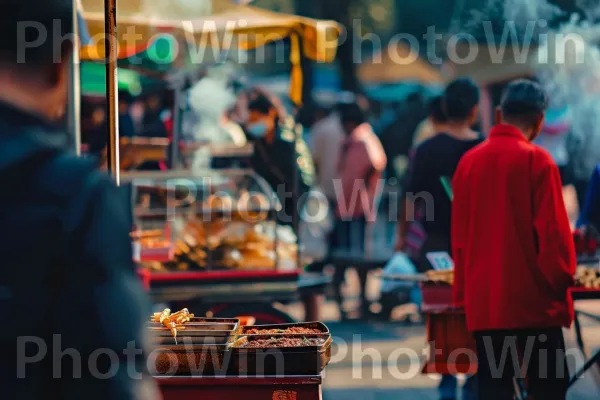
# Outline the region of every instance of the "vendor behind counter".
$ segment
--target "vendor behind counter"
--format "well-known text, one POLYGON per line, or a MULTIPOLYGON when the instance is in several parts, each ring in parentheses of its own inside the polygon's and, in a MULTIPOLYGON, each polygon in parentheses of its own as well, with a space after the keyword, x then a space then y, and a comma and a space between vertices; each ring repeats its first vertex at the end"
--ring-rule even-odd
POLYGON ((302 137, 301 126, 296 124, 276 99, 259 90, 255 89, 249 96, 248 108, 249 112, 246 130, 250 140, 254 146, 254 153, 251 158, 250 163, 255 172, 266 180, 278 197, 282 205, 282 209, 278 216, 280 223, 297 227, 301 210, 314 180, 314 167, 308 147, 302 137))

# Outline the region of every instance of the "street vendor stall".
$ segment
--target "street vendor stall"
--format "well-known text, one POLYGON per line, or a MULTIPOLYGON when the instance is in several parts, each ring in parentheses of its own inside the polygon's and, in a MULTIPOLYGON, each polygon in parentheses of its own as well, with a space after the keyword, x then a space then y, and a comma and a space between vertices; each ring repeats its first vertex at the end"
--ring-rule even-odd
POLYGON ((260 322, 290 322, 291 318, 271 305, 275 302, 294 300, 298 295, 299 277, 297 239, 290 227, 278 226, 275 217, 280 205, 273 192, 263 179, 248 170, 230 170, 186 171, 150 173, 128 173, 123 175, 123 181, 133 185, 136 248, 142 276, 153 301, 171 304, 194 304, 194 308, 203 314, 225 316, 252 315, 260 322))
POLYGON ((148 325, 154 347, 154 358, 149 365, 165 399, 196 399, 200 397, 210 399, 237 399, 242 396, 254 399, 290 399, 321 400, 321 374, 331 358, 332 337, 325 325, 317 322, 311 323, 255 326, 245 326, 237 319, 197 318, 186 309, 171 314, 171 310, 166 309, 153 315, 148 325))
MULTIPOLYGON (((238 201, 243 194, 249 195, 249 187, 235 183, 235 178, 220 171, 216 177, 204 171, 179 171, 173 175, 162 173, 158 179, 138 176, 122 177, 131 182, 129 193, 136 204, 133 220, 141 226, 132 233, 139 249, 138 258, 159 268, 174 269, 163 282, 200 276, 208 281, 218 276, 219 281, 240 271, 242 278, 273 276, 287 280, 293 278, 297 283, 298 271, 281 266, 279 260, 294 256, 293 244, 280 240, 277 224, 264 224, 272 213, 271 200, 258 196, 258 208, 233 207, 228 201, 232 196, 219 196, 215 188, 233 191, 238 201), (171 197, 170 185, 183 180, 194 183, 186 186, 207 195, 202 201, 191 201, 187 198, 171 197), (250 227, 237 234, 227 231, 229 224, 221 217, 228 209, 238 219, 243 212, 250 220, 250 227), (159 220, 157 229, 148 229, 140 224, 159 220), (144 258, 143 247, 156 251, 152 257, 144 258), (252 271, 243 270, 253 264, 260 267, 252 271), (276 232, 270 236, 266 233, 269 227, 276 232), (172 234, 176 230, 179 234, 176 242, 172 234), (200 217, 210 215, 207 221, 200 217), (199 271, 188 271, 193 267, 199 271), (273 243, 265 244, 271 238, 273 243)), ((242 394, 254 399, 320 399, 321 373, 330 360, 332 339, 326 327, 320 323, 312 327, 303 325, 261 328, 255 332, 245 331, 237 319, 219 319, 197 318, 186 309, 173 314, 168 310, 153 315, 148 323, 154 349, 150 365, 165 398, 237 398, 242 394)), ((117 122, 117 58, 134 48, 121 40, 128 27, 135 27, 142 36, 145 49, 151 34, 169 32, 187 34, 197 29, 181 22, 202 9, 198 4, 169 3, 158 12, 147 14, 140 1, 106 0, 103 9, 97 1, 84 0, 83 13, 93 38, 98 32, 108 36, 104 48, 92 53, 93 45, 86 50, 91 59, 106 58, 107 96, 109 134, 108 169, 120 185, 119 136, 117 122)), ((306 21, 281 18, 298 50, 297 35, 299 30, 317 40, 321 35, 309 29, 306 21)), ((223 12, 235 8, 225 1, 212 1, 210 12, 223 12)), ((147 275, 150 268, 141 273, 152 291, 152 275, 147 275)), ((240 15, 235 12, 221 20, 227 27, 229 18, 239 19, 240 15)), ((257 14, 258 23, 249 26, 255 30, 265 26, 257 14)), ((310 55, 311 45, 304 41, 305 52, 310 55)), ((252 48, 251 42, 244 42, 246 48, 252 48)), ((312 49, 315 57, 322 52, 312 49)), ((180 297, 184 303, 188 298, 180 297)))

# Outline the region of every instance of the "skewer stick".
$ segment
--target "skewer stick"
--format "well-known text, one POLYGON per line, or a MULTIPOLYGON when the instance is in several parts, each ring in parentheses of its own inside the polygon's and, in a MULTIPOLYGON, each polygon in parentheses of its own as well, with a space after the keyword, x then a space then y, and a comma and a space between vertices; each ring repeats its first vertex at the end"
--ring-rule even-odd
POLYGON ((117 115, 118 107, 117 76, 117 27, 116 0, 104 0, 105 8, 105 31, 107 40, 105 41, 106 67, 106 79, 107 83, 106 90, 108 133, 108 147, 107 151, 108 165, 109 170, 115 180, 116 184, 120 184, 119 136, 118 127, 118 119, 117 115))

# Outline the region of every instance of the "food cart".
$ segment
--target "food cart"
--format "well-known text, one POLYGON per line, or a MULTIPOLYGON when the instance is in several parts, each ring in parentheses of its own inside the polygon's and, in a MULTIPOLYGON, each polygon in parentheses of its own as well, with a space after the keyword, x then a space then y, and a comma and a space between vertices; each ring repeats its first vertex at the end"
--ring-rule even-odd
MULTIPOLYGON (((159 336, 154 339, 156 378, 165 398, 237 398, 242 395, 257 399, 320 399, 321 372, 328 362, 331 353, 331 334, 322 332, 314 337, 307 336, 282 338, 283 347, 273 346, 281 339, 275 334, 269 334, 269 346, 260 344, 261 335, 245 335, 238 319, 214 320, 200 318, 186 320, 197 325, 186 327, 180 337, 184 342, 182 347, 159 336), (205 365, 209 355, 233 360, 226 369, 190 371, 190 359, 205 365), (262 371, 247 365, 260 365, 256 360, 260 353, 274 349, 283 357, 284 363, 281 370, 268 368, 269 362, 262 363, 262 371), (160 360, 179 360, 172 374, 162 374, 158 369, 160 360)), ((81 6, 92 36, 101 33, 108 36, 104 47, 90 45, 83 49, 82 58, 107 60, 106 70, 107 82, 106 93, 109 125, 108 168, 115 178, 117 185, 121 183, 117 118, 117 58, 146 49, 150 36, 167 32, 184 37, 190 33, 196 38, 229 31, 229 24, 247 16, 245 25, 233 24, 238 27, 232 32, 246 35, 238 45, 244 48, 253 48, 284 37, 291 37, 293 71, 292 100, 300 102, 298 83, 302 83, 299 71, 301 48, 299 38, 303 37, 304 54, 315 59, 333 58, 336 46, 329 48, 316 45, 325 38, 319 26, 307 19, 272 13, 251 7, 235 5, 224 1, 213 0, 209 11, 213 14, 211 28, 207 30, 204 15, 191 15, 181 3, 170 3, 161 15, 151 12, 137 0, 105 0, 104 8, 95 0, 83 0, 81 6), (121 35, 133 26, 143 36, 142 47, 128 45, 121 35), (192 26, 181 22, 197 17, 192 26), (274 29, 279 35, 269 35, 274 29)), ((238 271, 225 270, 164 272, 153 275, 146 270, 140 273, 152 293, 155 286, 168 285, 170 290, 161 287, 160 293, 178 294, 180 302, 186 302, 190 298, 180 295, 188 291, 177 284, 190 285, 196 290, 201 286, 207 291, 205 296, 213 298, 220 294, 213 290, 216 282, 241 281, 246 287, 262 293, 265 287, 256 283, 256 279, 264 283, 273 280, 278 289, 297 289, 298 270, 283 271, 277 267, 279 235, 275 234, 275 242, 272 250, 275 255, 275 267, 268 270, 238 271), (196 285, 199 281, 207 284, 196 285)), ((167 263, 187 253, 181 249, 191 247, 185 236, 178 246, 171 233, 177 228, 170 225, 163 212, 157 216, 160 226, 158 237, 134 230, 133 235, 138 243, 137 259, 144 262, 167 263), (159 246, 143 249, 140 242, 153 238, 159 246)), ((135 221, 150 219, 152 209, 137 202, 136 196, 149 188, 153 195, 143 197, 151 201, 168 193, 165 180, 207 178, 201 171, 177 171, 178 176, 164 175, 143 188, 137 187, 129 193, 137 206, 133 213, 135 221)), ((190 202, 182 212, 196 217, 207 213, 214 217, 212 205, 201 202, 190 202)), ((208 269, 212 267, 210 260, 197 258, 204 249, 199 248, 194 261, 208 269)), ((221 294, 242 293, 241 289, 231 283, 221 294)), ((328 24, 334 27, 336 43, 339 30, 337 24, 328 24)), ((229 253, 228 261, 234 263, 240 261, 229 253)), ((265 211, 270 216, 272 209, 263 210, 244 210, 250 212, 265 211)), ((225 173, 220 171, 220 176, 213 178, 219 182, 225 173)), ((165 212, 171 209, 172 204, 167 203, 165 212)), ((240 185, 228 185, 239 191, 240 185)), ((206 239, 213 237, 207 233, 206 239)), ((201 234, 192 239, 198 240, 201 234)))
POLYGON ((200 397, 211 399, 237 399, 241 397, 269 400, 273 399, 292 400, 300 399, 321 400, 321 374, 331 358, 332 338, 327 327, 322 323, 252 326, 243 326, 238 319, 219 319, 197 318, 185 309, 174 314, 176 319, 169 319, 170 309, 154 314, 148 327, 155 347, 154 356, 149 365, 161 390, 164 399, 195 399, 200 397), (186 312, 190 317, 180 319, 186 312))

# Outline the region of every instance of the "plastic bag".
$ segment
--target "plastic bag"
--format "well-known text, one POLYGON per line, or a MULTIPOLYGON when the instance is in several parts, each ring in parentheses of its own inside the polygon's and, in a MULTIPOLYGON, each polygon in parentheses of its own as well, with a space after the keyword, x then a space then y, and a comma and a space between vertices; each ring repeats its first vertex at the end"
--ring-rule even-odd
MULTIPOLYGON (((414 275, 418 273, 416 267, 406 254, 402 252, 396 252, 385 266, 383 270, 383 275, 394 275, 399 274, 410 275, 414 275)), ((409 290, 416 286, 415 282, 405 281, 406 282, 387 280, 383 279, 381 287, 381 293, 389 293, 398 290, 404 289, 409 290)))

